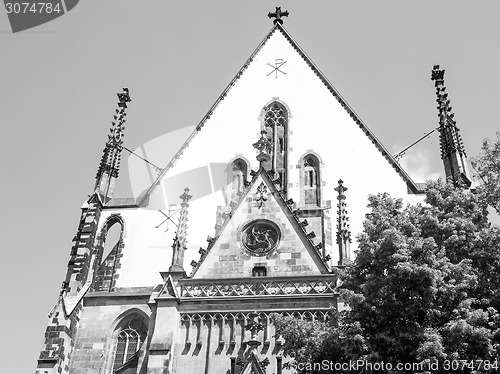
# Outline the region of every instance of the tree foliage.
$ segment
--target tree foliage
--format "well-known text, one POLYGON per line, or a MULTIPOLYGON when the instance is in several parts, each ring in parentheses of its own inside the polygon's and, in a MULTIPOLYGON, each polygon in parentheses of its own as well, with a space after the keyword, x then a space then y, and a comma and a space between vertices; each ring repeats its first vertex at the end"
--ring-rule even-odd
MULTIPOLYGON (((287 352, 295 351, 297 362, 319 362, 326 357, 339 362, 359 359, 375 362, 409 363, 420 362, 442 362, 449 360, 495 360, 500 354, 500 229, 488 223, 484 197, 439 181, 427 183, 425 204, 403 206, 402 201, 383 193, 369 198, 370 213, 366 217, 363 233, 358 236, 358 250, 355 261, 347 267, 342 277, 341 295, 350 308, 337 315, 335 323, 330 325, 284 321, 278 321, 277 330, 287 341, 287 352)), ((472 372, 472 368, 464 368, 461 372, 472 372)))
POLYGON ((492 207, 500 214, 500 132, 497 132, 496 139, 492 142, 488 139, 484 139, 482 147, 482 153, 477 157, 472 159, 472 164, 476 170, 483 184, 478 189, 478 193, 483 202, 492 207))

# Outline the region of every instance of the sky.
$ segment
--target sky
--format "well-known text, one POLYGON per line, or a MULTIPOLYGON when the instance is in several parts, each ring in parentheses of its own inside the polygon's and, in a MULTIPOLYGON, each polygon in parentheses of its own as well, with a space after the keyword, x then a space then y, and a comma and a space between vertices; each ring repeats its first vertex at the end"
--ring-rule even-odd
MULTIPOLYGON (((0 311, 5 337, 1 343, 10 360, 3 365, 4 372, 17 373, 34 372, 47 321, 47 314, 55 303, 66 271, 72 239, 78 227, 81 206, 93 189, 95 176, 117 102, 116 93, 128 86, 132 100, 128 110, 124 144, 129 150, 168 132, 197 124, 273 25, 266 15, 278 5, 291 13, 283 25, 287 30, 386 147, 395 154, 438 126, 434 85, 430 78, 432 66, 437 64, 446 69, 445 83, 469 158, 479 153, 484 137, 493 138, 499 129, 497 118, 500 96, 499 1, 470 2, 461 0, 427 1, 346 1, 318 0, 311 2, 284 0, 277 4, 262 0, 249 2, 231 0, 195 1, 86 0, 81 2, 68 14, 36 28, 12 34, 6 13, 0 12, 0 103, 2 194, 1 295, 4 307, 0 311)), ((417 183, 443 175, 438 139, 435 133, 405 154, 401 162, 417 183)), ((130 194, 125 152, 116 195, 126 197, 130 194)))

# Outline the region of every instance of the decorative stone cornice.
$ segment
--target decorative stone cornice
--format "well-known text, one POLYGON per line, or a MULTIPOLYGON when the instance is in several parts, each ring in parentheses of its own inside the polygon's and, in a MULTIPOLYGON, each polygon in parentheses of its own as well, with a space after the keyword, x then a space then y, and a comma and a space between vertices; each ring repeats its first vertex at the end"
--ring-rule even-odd
POLYGON ((266 280, 249 278, 245 279, 223 280, 180 280, 180 297, 185 299, 198 298, 224 298, 237 297, 268 296, 313 295, 331 295, 336 294, 336 286, 337 276, 327 275, 329 276, 303 277, 292 279, 286 278, 282 279, 278 278, 266 280))

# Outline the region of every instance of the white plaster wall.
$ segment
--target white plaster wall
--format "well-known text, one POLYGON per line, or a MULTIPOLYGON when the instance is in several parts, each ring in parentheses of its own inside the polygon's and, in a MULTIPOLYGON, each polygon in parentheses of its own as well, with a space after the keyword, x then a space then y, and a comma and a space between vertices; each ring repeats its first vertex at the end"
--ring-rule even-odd
MULTIPOLYGON (((333 204, 331 214, 333 225, 336 218, 336 183, 341 178, 347 188, 347 205, 353 237, 362 230, 368 195, 388 191, 392 196, 403 197, 409 202, 422 201, 421 197, 407 195, 407 185, 299 55, 280 32, 275 32, 216 109, 211 117, 191 141, 171 170, 167 173, 166 178, 203 166, 210 162, 228 162, 239 154, 250 160, 252 169, 257 170, 256 152, 252 145, 260 137, 262 108, 276 97, 290 108, 288 171, 288 182, 293 184, 288 193, 296 202, 300 201, 298 159, 311 149, 323 160, 322 178, 325 183, 322 194, 322 201, 331 200, 333 204), (287 61, 281 69, 287 73, 274 78, 274 74, 267 76, 271 69, 267 63, 273 64, 277 58, 287 61)), ((161 214, 153 210, 130 210, 123 213, 127 226, 127 235, 118 286, 158 283, 158 271, 167 269, 170 264, 171 246, 174 229, 166 233, 153 227, 163 220, 161 214)), ((207 234, 213 236, 217 206, 225 203, 220 191, 202 198, 194 197, 189 206, 188 249, 185 260, 185 268, 189 274, 191 259, 198 259, 198 248, 207 246, 206 240, 207 234)), ((333 264, 339 256, 333 247, 333 264)), ((333 241, 335 244, 335 226, 333 230, 333 241)), ((353 239, 352 251, 357 248, 353 239)))
POLYGON ((168 233, 164 231, 164 225, 160 228, 155 228, 164 218, 159 212, 151 210, 126 208, 128 209, 105 210, 101 215, 99 226, 99 233, 107 217, 114 214, 120 214, 125 223, 125 229, 123 238, 124 244, 122 252, 123 256, 120 260, 121 267, 118 271, 119 276, 116 283, 116 287, 135 287, 156 285, 163 282, 159 272, 162 271, 167 271, 170 264, 172 237, 175 228, 171 228, 168 233))

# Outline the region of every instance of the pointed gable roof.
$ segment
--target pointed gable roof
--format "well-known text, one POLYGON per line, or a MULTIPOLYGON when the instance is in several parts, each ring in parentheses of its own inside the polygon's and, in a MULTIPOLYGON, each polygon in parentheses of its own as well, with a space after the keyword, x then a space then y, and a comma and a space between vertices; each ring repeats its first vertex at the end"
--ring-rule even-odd
POLYGON ((245 365, 241 371, 241 374, 266 374, 266 371, 261 367, 261 363, 258 358, 256 353, 254 351, 250 352, 250 353, 245 365))
POLYGON ((415 183, 411 178, 385 147, 340 94, 326 77, 284 28, 279 23, 274 25, 247 60, 238 72, 198 124, 195 129, 162 171, 158 176, 156 180, 141 198, 138 202, 139 206, 147 205, 149 197, 156 187, 175 163, 181 156, 186 147, 188 147, 191 141, 203 128, 221 102, 227 96, 229 91, 233 87, 253 61, 255 57, 262 49, 275 32, 280 32, 316 75, 346 111, 353 120, 360 128, 382 155, 402 178, 406 184, 410 193, 423 193, 422 183, 415 183))
POLYGON ((174 298, 178 300, 179 299, 179 295, 172 277, 168 272, 164 272, 161 274, 165 281, 162 287, 158 293, 158 297, 165 298, 174 298))
POLYGON ((298 217, 287 203, 265 170, 261 167, 246 190, 241 196, 238 203, 227 216, 228 218, 224 223, 215 239, 211 240, 208 248, 193 270, 190 278, 215 278, 223 276, 224 278, 247 277, 252 276, 251 271, 256 261, 273 269, 268 276, 278 276, 289 275, 295 272, 299 275, 311 275, 328 274, 330 271, 326 263, 315 248, 312 239, 308 238, 304 228, 300 224, 298 217), (281 232, 281 241, 279 245, 264 256, 259 257, 249 254, 241 243, 242 230, 246 224, 262 219, 269 220, 277 223, 281 232), (264 197, 261 208, 253 195, 264 197))

